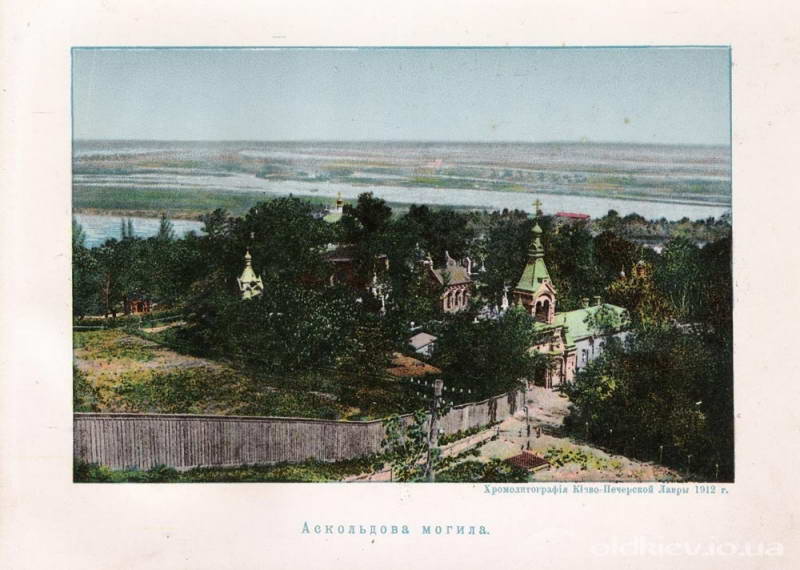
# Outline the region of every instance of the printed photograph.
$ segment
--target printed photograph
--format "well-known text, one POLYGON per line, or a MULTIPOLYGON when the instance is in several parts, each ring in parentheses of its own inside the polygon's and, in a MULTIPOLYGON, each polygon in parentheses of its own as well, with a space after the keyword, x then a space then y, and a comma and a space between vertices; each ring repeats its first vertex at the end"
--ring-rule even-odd
POLYGON ((73 481, 82 483, 290 482, 734 482, 731 152, 731 53, 729 47, 86 48, 72 49, 72 197, 73 481))

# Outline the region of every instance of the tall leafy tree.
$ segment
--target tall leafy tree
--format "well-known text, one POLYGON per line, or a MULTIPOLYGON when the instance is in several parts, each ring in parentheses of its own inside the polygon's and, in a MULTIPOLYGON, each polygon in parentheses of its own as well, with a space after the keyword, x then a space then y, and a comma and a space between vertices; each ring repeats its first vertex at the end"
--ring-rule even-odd
POLYGON ((514 289, 521 275, 527 261, 527 251, 530 245, 533 222, 524 212, 516 210, 511 212, 505 212, 497 219, 491 221, 486 234, 485 244, 486 256, 485 271, 481 274, 480 279, 483 286, 483 294, 492 304, 499 304, 505 288, 514 289))
POLYGON ((341 222, 341 241, 349 247, 354 259, 354 270, 358 281, 365 283, 369 282, 376 271, 379 256, 384 255, 387 245, 386 233, 389 227, 392 214, 391 208, 381 199, 369 192, 360 194, 355 205, 344 204, 341 222))
POLYGON ((625 239, 610 231, 605 231, 594 237, 594 245, 597 262, 605 283, 609 283, 619 277, 621 272, 629 272, 631 268, 639 259, 639 247, 634 243, 625 239))
POLYGON ((675 317, 675 310, 664 292, 657 287, 653 278, 653 265, 646 262, 641 261, 631 266, 627 274, 619 277, 606 288, 609 302, 628 309, 634 325, 644 328, 669 326, 675 317))
POLYGON ((158 241, 166 242, 175 240, 176 236, 173 224, 172 223, 165 213, 162 213, 159 224, 159 228, 156 237, 158 241))
POLYGON ((100 276, 98 264, 93 252, 85 247, 85 232, 79 223, 73 217, 72 224, 72 280, 73 302, 73 315, 80 319, 89 314, 94 314, 99 310, 100 276))
POLYGON ((467 311, 448 318, 439 334, 434 353, 434 364, 443 369, 445 382, 452 387, 473 389, 480 397, 487 397, 518 387, 521 380, 534 378, 538 370, 547 365, 546 357, 529 350, 534 343, 533 320, 523 309, 511 308, 501 319, 473 321, 474 315, 467 311))
POLYGON ((381 233, 387 225, 392 215, 391 209, 384 200, 375 197, 370 191, 359 195, 356 205, 346 204, 343 207, 342 225, 344 233, 344 240, 348 242, 359 242, 381 233))
POLYGON ((685 238, 676 238, 667 243, 662 252, 662 261, 656 268, 655 276, 659 289, 665 293, 680 320, 686 320, 691 317, 693 307, 697 306, 699 290, 698 286, 701 272, 699 261, 699 248, 692 242, 685 238))
POLYGON ((468 215, 450 208, 434 210, 425 205, 420 206, 412 205, 405 217, 409 224, 409 229, 417 235, 420 246, 432 256, 437 262, 442 262, 446 251, 454 258, 461 258, 470 254, 469 246, 474 238, 474 231, 470 225, 468 215))
POLYGON ((673 328, 663 327, 636 330, 625 343, 614 341, 608 343, 602 356, 590 363, 578 373, 575 381, 563 387, 572 404, 565 426, 575 434, 632 456, 647 459, 661 458, 667 464, 683 470, 691 468, 694 473, 729 481, 733 474, 732 412, 728 390, 719 390, 731 383, 729 355, 720 352, 702 335, 673 328))
POLYGON ((730 236, 708 244, 701 249, 698 256, 699 269, 699 278, 696 284, 697 290, 697 304, 692 310, 695 320, 705 324, 720 338, 732 338, 733 284, 731 266, 731 238, 730 236))
POLYGON ((231 221, 230 238, 228 242, 231 247, 225 252, 230 258, 229 271, 235 276, 241 271, 244 249, 249 248, 253 256, 254 269, 257 273, 275 275, 285 280, 323 281, 329 272, 322 258, 326 245, 335 239, 330 225, 313 216, 316 208, 307 201, 290 196, 275 199, 257 204, 242 218, 231 221))
POLYGON ((597 262, 593 238, 586 224, 566 224, 555 230, 552 225, 551 220, 547 219, 544 223, 543 241, 545 248, 545 258, 557 291, 560 311, 578 308, 583 297, 591 297, 601 292, 604 284, 597 262))

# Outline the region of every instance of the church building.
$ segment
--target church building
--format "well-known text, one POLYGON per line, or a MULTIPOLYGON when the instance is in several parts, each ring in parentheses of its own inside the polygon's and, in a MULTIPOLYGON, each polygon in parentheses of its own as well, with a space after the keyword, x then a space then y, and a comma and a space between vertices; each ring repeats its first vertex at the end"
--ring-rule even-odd
POLYGON ((459 263, 445 251, 445 264, 441 267, 435 267, 432 259, 428 258, 424 263, 427 267, 431 283, 440 290, 439 303, 439 309, 447 313, 456 313, 467 309, 472 293, 471 261, 467 258, 464 263, 459 263))
POLYGON ((252 267, 252 257, 248 249, 244 257, 245 265, 241 276, 237 278, 237 283, 243 300, 254 298, 262 294, 263 290, 263 283, 261 278, 254 271, 252 267))
POLYGON ((341 193, 337 193, 337 197, 334 208, 328 208, 327 214, 323 218, 324 221, 332 224, 340 221, 343 215, 343 210, 344 202, 342 198, 341 193))
POLYGON ((549 356, 551 365, 540 378, 533 379, 548 388, 553 388, 563 383, 572 381, 577 371, 599 355, 608 336, 624 335, 624 329, 627 322, 627 312, 624 308, 602 303, 598 295, 590 307, 588 299, 584 298, 580 309, 560 313, 556 311, 557 293, 544 262, 544 248, 541 241, 542 231, 537 222, 533 229, 533 237, 528 253, 528 261, 513 293, 513 303, 524 308, 535 320, 534 327, 538 339, 531 349, 549 356), (601 326, 599 321, 603 321, 605 326, 601 326))

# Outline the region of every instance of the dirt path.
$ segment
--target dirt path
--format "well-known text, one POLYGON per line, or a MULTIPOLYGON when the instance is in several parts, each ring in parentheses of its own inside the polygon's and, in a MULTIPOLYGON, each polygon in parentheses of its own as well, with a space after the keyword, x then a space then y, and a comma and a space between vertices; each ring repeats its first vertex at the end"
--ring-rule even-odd
POLYGON ((179 327, 185 325, 187 321, 179 320, 166 324, 148 328, 142 328, 141 330, 146 333, 157 333, 175 327, 179 327))
MULTIPOLYGON (((508 418, 497 426, 483 431, 467 439, 487 440, 479 449, 477 460, 487 462, 494 458, 504 460, 529 450, 543 458, 552 449, 560 450, 578 460, 532 473, 532 481, 573 482, 606 481, 641 482, 646 481, 673 481, 681 479, 678 474, 660 465, 629 459, 574 440, 563 434, 563 422, 569 411, 569 400, 555 391, 535 387, 527 392, 526 399, 529 414, 530 430, 529 436, 524 412, 519 412, 516 416, 508 418), (491 437, 499 428, 499 437, 492 441, 491 437)), ((345 481, 391 481, 391 473, 387 471, 348 477, 345 481)), ((454 455, 468 447, 463 445, 444 455, 454 455)))
POLYGON ((628 481, 632 482, 647 481, 677 480, 681 478, 676 472, 656 464, 630 459, 621 455, 611 454, 601 449, 575 440, 562 433, 563 423, 569 409, 569 400, 559 393, 536 387, 527 392, 527 403, 531 428, 529 436, 524 413, 520 412, 514 417, 508 418, 499 425, 500 436, 497 440, 489 442, 480 449, 480 457, 485 461, 492 459, 508 459, 528 449, 543 458, 549 450, 555 448, 580 458, 581 462, 572 462, 533 473, 533 481, 628 481))
POLYGON ((530 421, 532 428, 540 427, 543 432, 550 433, 560 432, 563 426, 564 418, 568 415, 570 402, 567 397, 562 395, 558 392, 540 387, 534 387, 526 393, 526 400, 530 421))
MULTIPOLYGON (((444 446, 441 449, 442 457, 454 457, 487 441, 494 435, 496 429, 492 428, 461 439, 444 446)), ((386 469, 377 472, 348 476, 343 480, 347 482, 389 482, 393 480, 391 469, 386 469)))

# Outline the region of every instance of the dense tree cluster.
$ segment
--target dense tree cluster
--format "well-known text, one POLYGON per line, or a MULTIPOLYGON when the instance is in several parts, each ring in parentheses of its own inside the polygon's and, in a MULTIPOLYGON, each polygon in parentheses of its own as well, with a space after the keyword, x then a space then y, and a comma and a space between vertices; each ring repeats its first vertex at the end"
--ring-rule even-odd
POLYGON ((168 219, 162 218, 158 234, 154 237, 143 239, 134 236, 129 223, 122 222, 121 239, 109 239, 100 247, 89 249, 85 247, 85 237, 79 225, 73 222, 73 312, 76 318, 80 319, 88 315, 101 315, 114 316, 126 310, 126 302, 134 298, 158 299, 163 305, 175 305, 185 298, 193 283, 200 275, 201 266, 198 254, 198 238, 192 234, 183 239, 176 239, 171 223, 168 219))
POLYGON ((691 220, 687 217, 674 221, 670 221, 665 218, 654 220, 648 220, 642 216, 634 213, 622 217, 614 210, 609 210, 608 214, 591 222, 592 230, 597 233, 604 231, 608 231, 627 239, 650 241, 658 241, 681 237, 698 242, 712 242, 724 237, 730 232, 730 215, 726 213, 718 218, 711 217, 699 220, 691 220))
POLYGON ((520 308, 514 307, 498 319, 474 320, 474 311, 461 312, 444 320, 437 329, 439 336, 433 362, 443 370, 443 378, 448 387, 476 390, 479 397, 490 396, 519 386, 520 382, 535 376, 537 369, 549 365, 546 359, 542 354, 529 352, 529 348, 534 344, 533 318, 520 308))
MULTIPOLYGON (((516 284, 526 260, 533 220, 522 211, 472 212, 413 205, 404 215, 395 215, 384 201, 365 193, 354 204, 345 205, 341 221, 331 224, 322 221, 318 207, 292 196, 260 203, 240 218, 219 209, 202 217, 204 232, 177 238, 168 219, 163 218, 157 237, 139 239, 124 222, 119 237, 89 250, 79 225, 73 228, 73 281, 75 318, 123 313, 128 299, 145 296, 162 306, 182 311, 187 322, 178 339, 190 350, 274 375, 329 371, 366 398, 377 398, 374 388, 386 380, 384 372, 393 351, 407 352, 411 321, 440 337, 432 359, 448 386, 472 389, 473 398, 499 394, 547 363, 527 350, 532 344, 530 316, 512 309, 495 321, 476 318, 481 305, 496 306, 516 284), (437 290, 420 261, 428 257, 441 264, 445 251, 458 260, 469 256, 477 270, 472 307, 462 313, 447 316, 436 310, 437 290), (248 248, 253 256, 253 269, 264 281, 264 295, 242 302, 236 284, 248 248), (352 255, 353 280, 331 284, 331 265, 325 258, 334 244, 352 255), (388 293, 384 307, 367 289, 376 286, 388 293)), ((694 468, 709 474, 719 466, 720 478, 732 473, 732 350, 730 237, 722 237, 700 247, 686 236, 668 240, 660 254, 629 239, 633 227, 698 228, 697 223, 648 222, 613 213, 591 222, 568 223, 545 215, 537 220, 544 230, 545 259, 558 294, 558 311, 578 308, 582 298, 599 295, 630 310, 634 329, 625 343, 610 344, 605 356, 584 369, 568 389, 573 405, 570 428, 606 445, 644 453, 664 445, 664 460, 678 465, 692 454, 694 468)), ((717 237, 730 229, 726 220, 705 220, 701 225, 717 237)))
POLYGON ((684 471, 719 480, 733 480, 733 349, 731 256, 730 237, 699 248, 682 239, 673 240, 664 250, 658 264, 641 264, 642 272, 617 281, 609 289, 618 302, 627 302, 633 317, 634 329, 624 342, 611 342, 602 356, 588 365, 565 390, 573 404, 566 425, 577 435, 643 459, 656 459, 684 471))

